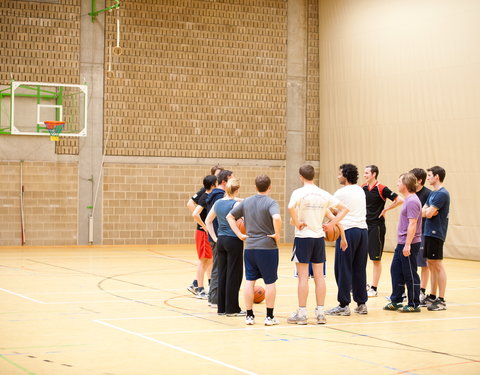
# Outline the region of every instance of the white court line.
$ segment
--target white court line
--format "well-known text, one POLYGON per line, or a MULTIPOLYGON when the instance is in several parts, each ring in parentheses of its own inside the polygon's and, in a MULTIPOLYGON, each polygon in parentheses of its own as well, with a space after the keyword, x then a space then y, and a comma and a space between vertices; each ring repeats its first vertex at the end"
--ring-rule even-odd
POLYGON ((14 292, 6 289, 0 288, 0 290, 5 292, 22 298, 36 303, 42 304, 46 304, 45 302, 35 299, 31 298, 21 294, 17 293, 14 292))
MULTIPOLYGON (((437 321, 452 320, 475 319, 480 319, 480 316, 476 316, 472 317, 457 317, 433 319, 417 319, 413 320, 391 321, 362 322, 340 323, 336 323, 324 325, 320 325, 310 324, 301 327, 303 328, 324 328, 342 326, 362 325, 383 324, 392 324, 405 323, 418 322, 437 321)), ((267 329, 264 326, 260 327, 247 327, 241 328, 219 329, 180 331, 173 331, 167 332, 163 331, 157 332, 144 332, 143 335, 160 335, 183 334, 217 333, 236 331, 259 330, 263 330, 267 329)), ((268 327, 267 330, 276 329, 289 329, 300 328, 296 325, 287 325, 289 326, 277 325, 279 326, 268 327)))
POLYGON ((129 334, 151 341, 167 347, 205 360, 243 373, 253 375, 257 375, 256 373, 243 369, 212 358, 180 347, 175 345, 170 344, 147 336, 143 334, 138 333, 104 322, 101 320, 94 320, 94 322, 98 323, 125 333, 129 334))

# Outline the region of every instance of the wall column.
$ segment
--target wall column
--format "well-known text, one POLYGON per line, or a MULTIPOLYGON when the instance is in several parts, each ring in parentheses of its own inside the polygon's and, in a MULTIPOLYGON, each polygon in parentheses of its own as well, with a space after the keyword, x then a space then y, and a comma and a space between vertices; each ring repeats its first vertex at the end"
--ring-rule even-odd
POLYGON ((289 223, 289 217, 287 207, 290 196, 293 190, 301 186, 298 177, 298 169, 305 162, 306 154, 306 82, 307 65, 306 63, 307 49, 307 16, 306 0, 290 0, 288 3, 288 23, 287 74, 287 111, 286 134, 286 174, 285 179, 286 183, 285 210, 285 242, 293 242, 294 232, 294 228, 289 223))
MULTIPOLYGON (((88 206, 94 206, 93 221, 93 244, 102 244, 103 237, 102 232, 103 227, 102 220, 102 198, 103 192, 102 183, 103 131, 104 63, 104 13, 99 14, 93 23, 88 13, 92 11, 90 1, 81 1, 81 15, 80 66, 80 84, 88 84, 88 103, 87 132, 88 136, 79 138, 79 182, 78 231, 78 245, 84 245, 89 243, 89 217, 93 211, 88 206), (96 202, 93 202, 96 193, 97 195, 96 202)), ((96 0, 97 9, 105 8, 105 2, 96 0)))

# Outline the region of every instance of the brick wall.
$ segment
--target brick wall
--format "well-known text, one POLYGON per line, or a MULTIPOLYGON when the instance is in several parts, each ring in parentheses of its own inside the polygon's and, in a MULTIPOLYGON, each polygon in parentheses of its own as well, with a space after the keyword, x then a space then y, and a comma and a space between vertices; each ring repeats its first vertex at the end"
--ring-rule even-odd
MULTIPOLYGON (((105 134, 108 155, 136 156, 209 157, 230 158, 284 160, 286 101, 286 56, 287 0, 227 2, 176 0, 161 2, 143 1, 123 1, 120 11, 122 56, 112 56, 115 77, 105 81, 105 134)), ((105 60, 108 61, 109 45, 116 45, 116 11, 106 14, 106 27, 105 60)))
MULTIPOLYGON (((77 245, 78 170, 77 163, 71 163, 23 162, 24 209, 24 216, 26 244, 35 246, 48 245, 77 245)), ((20 184, 20 162, 0 162, 0 212, 0 246, 6 246, 21 245, 20 184)))
MULTIPOLYGON (((173 244, 193 242, 195 225, 186 205, 187 201, 202 185, 203 177, 208 174, 210 166, 169 166, 153 164, 106 164, 104 178, 104 244, 146 244, 169 243, 173 244)), ((283 212, 284 200, 284 167, 252 167, 238 166, 232 169, 241 184, 240 196, 245 197, 255 193, 254 180, 258 174, 268 174, 272 180, 272 198, 278 200, 283 212)))

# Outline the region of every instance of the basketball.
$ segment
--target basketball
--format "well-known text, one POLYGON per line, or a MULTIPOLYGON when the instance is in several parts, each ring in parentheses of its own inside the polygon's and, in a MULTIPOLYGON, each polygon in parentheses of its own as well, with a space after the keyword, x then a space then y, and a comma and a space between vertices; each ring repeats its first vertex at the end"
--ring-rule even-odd
POLYGON ((325 234, 325 240, 329 242, 332 242, 337 240, 340 235, 340 229, 337 224, 328 223, 323 225, 323 227, 325 234))
POLYGON ((259 286, 255 286, 254 289, 254 303, 261 303, 265 298, 265 291, 263 287, 259 286))
POLYGON ((243 218, 239 218, 236 222, 237 226, 241 232, 242 234, 246 234, 246 229, 244 224, 244 220, 243 218))

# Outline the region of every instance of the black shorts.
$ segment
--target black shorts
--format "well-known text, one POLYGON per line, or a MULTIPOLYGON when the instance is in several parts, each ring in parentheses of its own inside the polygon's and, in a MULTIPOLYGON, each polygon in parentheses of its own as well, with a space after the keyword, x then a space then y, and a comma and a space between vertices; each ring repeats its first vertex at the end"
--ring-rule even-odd
POLYGON ((443 249, 444 241, 438 238, 428 236, 424 236, 424 255, 427 259, 436 260, 442 260, 443 258, 443 249))
POLYGON ((382 258, 383 250, 384 246, 386 229, 385 224, 382 222, 377 224, 368 225, 368 248, 369 258, 374 261, 380 261, 382 258))

